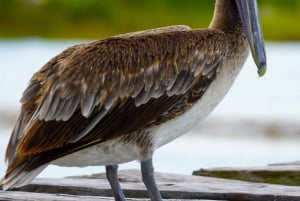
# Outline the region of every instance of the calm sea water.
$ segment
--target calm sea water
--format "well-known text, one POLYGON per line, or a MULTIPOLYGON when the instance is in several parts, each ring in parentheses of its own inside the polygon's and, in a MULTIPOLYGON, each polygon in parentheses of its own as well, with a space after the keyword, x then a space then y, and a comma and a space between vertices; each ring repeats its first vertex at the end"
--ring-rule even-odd
MULTIPOLYGON (((258 121, 271 120, 300 121, 300 51, 300 43, 287 43, 279 44, 267 44, 268 62, 268 72, 264 78, 257 78, 256 68, 251 59, 248 59, 247 63, 230 92, 209 118, 222 118, 226 119, 237 118, 253 119, 258 121)), ((208 134, 200 134, 193 130, 192 132, 158 150, 154 158, 155 167, 157 171, 189 174, 194 170, 201 167, 240 166, 254 166, 272 163, 300 160, 300 141, 293 139, 278 139, 272 140, 265 138, 235 138, 227 136, 212 136, 208 134)), ((78 42, 71 41, 67 42, 36 40, 0 41, 0 110, 11 111, 17 111, 19 107, 18 101, 30 78, 37 70, 51 58, 69 46, 78 42)), ((62 168, 50 165, 40 176, 45 177, 56 177, 79 174, 88 174, 105 170, 100 167, 76 168, 62 168)), ((0 124, 0 161, 3 161, 4 152, 11 129, 0 124)), ((133 162, 121 166, 121 168, 139 168, 139 163, 133 162)), ((5 166, 4 162, 0 162, 0 177, 4 174, 5 166)))

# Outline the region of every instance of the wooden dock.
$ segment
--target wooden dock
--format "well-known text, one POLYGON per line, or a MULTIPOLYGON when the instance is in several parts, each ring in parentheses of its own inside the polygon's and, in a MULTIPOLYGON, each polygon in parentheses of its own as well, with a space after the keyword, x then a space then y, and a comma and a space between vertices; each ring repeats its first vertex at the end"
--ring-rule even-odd
MULTIPOLYGON (((160 190, 164 199, 170 201, 180 200, 185 201, 197 200, 206 201, 213 201, 217 200, 230 201, 300 201, 300 187, 292 186, 268 184, 264 183, 257 183, 226 179, 221 179, 209 177, 184 175, 163 173, 156 173, 156 179, 160 190)), ((95 201, 112 201, 110 187, 107 181, 104 173, 92 175, 55 179, 36 179, 31 184, 18 189, 14 191, 0 191, 0 201, 26 201, 30 200, 51 201, 55 200, 66 201, 80 201, 84 200, 95 201)), ((149 200, 143 183, 142 183, 139 170, 124 170, 119 172, 119 178, 127 198, 132 201, 138 200, 143 201, 149 200)))

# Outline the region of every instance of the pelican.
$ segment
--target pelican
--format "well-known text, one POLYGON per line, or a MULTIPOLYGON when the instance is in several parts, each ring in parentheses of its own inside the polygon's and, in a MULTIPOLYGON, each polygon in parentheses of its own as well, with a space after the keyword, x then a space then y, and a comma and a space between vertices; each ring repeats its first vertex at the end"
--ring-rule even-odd
POLYGON ((10 139, 6 153, 7 171, 1 182, 2 189, 6 190, 28 184, 45 168, 50 164, 65 166, 105 166, 107 178, 111 186, 113 197, 118 201, 124 201, 125 197, 119 184, 117 174, 118 164, 139 160, 141 164, 142 179, 152 201, 161 201, 162 197, 155 182, 152 158, 155 150, 187 132, 213 110, 226 94, 240 71, 250 51, 256 64, 259 76, 263 76, 266 71, 266 55, 256 0, 216 0, 213 18, 208 29, 193 29, 182 25, 165 27, 120 35, 92 42, 72 46, 53 58, 34 74, 21 99, 21 110, 10 139))

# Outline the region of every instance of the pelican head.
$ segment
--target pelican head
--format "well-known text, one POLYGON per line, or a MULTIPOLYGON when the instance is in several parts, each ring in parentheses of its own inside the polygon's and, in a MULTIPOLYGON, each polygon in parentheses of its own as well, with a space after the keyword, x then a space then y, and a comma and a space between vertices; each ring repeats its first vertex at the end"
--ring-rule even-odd
POLYGON ((248 40, 251 50, 253 58, 256 64, 258 69, 258 73, 260 77, 264 75, 266 71, 266 58, 265 47, 262 30, 261 28, 259 15, 258 10, 257 1, 255 0, 235 0, 237 5, 241 20, 245 30, 246 36, 248 40))

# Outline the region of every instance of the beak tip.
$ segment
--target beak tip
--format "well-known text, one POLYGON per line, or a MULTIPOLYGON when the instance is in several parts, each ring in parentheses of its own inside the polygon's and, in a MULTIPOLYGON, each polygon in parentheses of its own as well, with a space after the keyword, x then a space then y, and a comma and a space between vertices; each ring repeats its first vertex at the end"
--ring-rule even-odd
POLYGON ((267 70, 266 64, 261 64, 263 65, 260 65, 258 69, 258 73, 259 77, 263 77, 265 74, 267 70))

